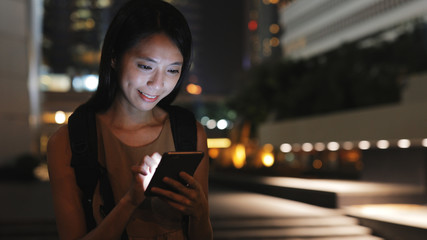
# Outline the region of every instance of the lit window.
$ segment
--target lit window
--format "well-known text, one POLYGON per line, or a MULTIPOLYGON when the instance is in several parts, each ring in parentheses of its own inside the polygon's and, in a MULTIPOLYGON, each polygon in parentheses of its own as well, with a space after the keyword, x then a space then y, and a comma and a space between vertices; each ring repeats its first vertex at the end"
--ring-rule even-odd
POLYGON ((408 139, 400 139, 397 143, 398 147, 401 148, 409 148, 411 144, 410 140, 408 139))
POLYGON ((71 82, 70 77, 64 74, 45 74, 40 76, 40 88, 42 91, 59 92, 67 92, 70 90, 71 86, 71 82))
POLYGON ((223 119, 222 119, 218 121, 217 124, 217 128, 221 130, 223 130, 227 128, 228 124, 227 120, 223 119))
POLYGON ((310 143, 304 143, 302 146, 302 150, 306 152, 311 152, 313 149, 313 145, 310 143))
POLYGON ((291 151, 292 150, 292 146, 290 144, 286 143, 285 143, 280 146, 280 150, 284 153, 287 153, 291 151))
POLYGON ((326 147, 324 143, 318 142, 319 143, 315 143, 314 148, 316 151, 324 151, 326 147))
POLYGON ((380 149, 386 149, 388 148, 390 144, 389 145, 389 141, 385 140, 379 140, 377 143, 377 147, 380 149))
POLYGON ((338 150, 340 146, 338 142, 329 142, 327 145, 327 149, 331 151, 336 151, 338 150))
POLYGON ((366 150, 370 148, 370 142, 365 140, 361 141, 360 141, 358 145, 358 147, 362 150, 366 150))

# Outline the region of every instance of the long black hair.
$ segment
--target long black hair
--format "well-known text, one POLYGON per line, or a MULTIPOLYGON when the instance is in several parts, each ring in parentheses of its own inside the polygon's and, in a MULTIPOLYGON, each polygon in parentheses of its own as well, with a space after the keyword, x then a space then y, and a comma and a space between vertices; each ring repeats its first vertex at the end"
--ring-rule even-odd
POLYGON ((96 111, 101 112, 106 111, 111 105, 116 95, 119 88, 119 82, 118 75, 113 67, 113 63, 119 67, 123 55, 140 41, 145 38, 157 33, 164 33, 174 42, 180 51, 183 57, 183 64, 180 77, 175 87, 171 93, 159 102, 160 107, 170 105, 177 95, 179 91, 184 78, 189 69, 191 60, 192 38, 188 24, 185 18, 175 7, 170 4, 160 0, 130 0, 121 7, 108 28, 103 44, 99 69, 99 82, 97 90, 87 103, 96 111))

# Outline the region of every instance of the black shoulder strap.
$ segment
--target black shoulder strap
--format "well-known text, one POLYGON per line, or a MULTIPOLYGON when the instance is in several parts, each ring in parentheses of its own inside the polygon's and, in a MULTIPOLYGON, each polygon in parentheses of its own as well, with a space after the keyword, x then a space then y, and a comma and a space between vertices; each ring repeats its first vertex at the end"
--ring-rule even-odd
POLYGON ((80 105, 69 118, 68 123, 69 136, 72 153, 71 165, 74 169, 77 183, 84 195, 83 205, 86 215, 86 223, 89 231, 91 229, 96 225, 92 213, 92 199, 99 176, 97 141, 96 120, 94 111, 86 105, 80 105))
POLYGON ((197 147, 197 132, 196 121, 193 113, 190 111, 181 107, 175 106, 168 106, 164 108, 169 114, 171 125, 172 132, 176 151, 196 151, 197 147))

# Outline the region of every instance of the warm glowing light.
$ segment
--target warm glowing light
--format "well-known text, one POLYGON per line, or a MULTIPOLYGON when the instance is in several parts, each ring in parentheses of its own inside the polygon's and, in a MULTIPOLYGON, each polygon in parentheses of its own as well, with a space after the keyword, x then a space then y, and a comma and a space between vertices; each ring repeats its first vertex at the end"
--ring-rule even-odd
POLYGON ((427 147, 427 138, 426 138, 422 140, 422 145, 423 147, 427 147))
POLYGON ((44 154, 45 153, 47 152, 47 148, 49 137, 45 135, 42 135, 40 138, 40 152, 44 154))
POLYGON ((271 152, 275 149, 274 148, 272 144, 266 144, 263 146, 263 150, 266 152, 271 152))
POLYGON ((228 127, 228 123, 227 120, 223 119, 222 119, 218 121, 217 124, 217 128, 221 130, 223 130, 227 128, 228 127))
POLYGON ((319 143, 315 143, 314 148, 316 151, 324 151, 326 147, 324 143, 318 142, 319 143))
POLYGON ((340 146, 338 142, 329 142, 327 145, 327 149, 331 151, 336 151, 338 150, 340 146))
POLYGON ((273 34, 277 34, 280 30, 280 26, 277 24, 271 24, 269 28, 269 31, 273 34))
POLYGON ((366 150, 370 148, 370 142, 366 140, 362 140, 364 141, 360 141, 358 145, 358 147, 362 150, 366 150))
POLYGON ((270 0, 271 5, 272 4, 276 4, 279 3, 279 0, 270 0))
POLYGON ((349 150, 353 149, 354 145, 353 142, 349 141, 347 141, 343 143, 343 149, 348 150, 349 150))
POLYGON ((43 123, 52 124, 61 124, 66 123, 68 118, 71 114, 71 112, 67 112, 65 113, 61 111, 57 111, 60 113, 54 112, 44 112, 42 115, 42 119, 43 123), (59 122, 56 120, 60 120, 58 121, 63 123, 57 123, 59 122), (61 114, 63 113, 64 115, 61 114), (62 122, 63 120, 64 122, 62 122), (58 119, 57 118, 58 116, 58 119))
POLYGON ((227 148, 231 146, 231 140, 227 138, 208 138, 207 141, 208 148, 227 148))
POLYGON ((302 146, 302 150, 306 152, 311 152, 313 149, 313 145, 310 143, 304 143, 302 146))
POLYGON ((267 153, 263 153, 262 157, 262 161, 263 165, 267 167, 271 167, 274 163, 275 159, 274 161, 274 155, 270 152, 265 152, 267 153))
POLYGON ((274 37, 270 39, 270 46, 275 47, 279 46, 280 42, 279 38, 275 37, 274 37))
POLYGON ((57 111, 55 114, 55 121, 57 124, 61 124, 65 123, 66 119, 66 116, 64 112, 62 111, 57 111))
POLYGON ((281 143, 280 149, 283 153, 287 153, 292 151, 292 147, 291 145, 287 143, 283 143, 282 145, 281 143))
POLYGON ((34 168, 33 173, 36 178, 42 181, 46 181, 45 182, 49 181, 49 177, 47 164, 45 163, 43 163, 34 168))
POLYGON ((200 95, 202 93, 202 89, 201 86, 191 83, 187 85, 186 89, 189 94, 196 95, 200 95))
POLYGON ((208 153, 210 158, 215 159, 219 156, 219 149, 215 148, 212 148, 208 150, 208 153))
POLYGON ((239 169, 241 168, 245 165, 246 157, 246 152, 245 147, 243 144, 239 144, 237 145, 236 145, 233 157, 233 165, 236 166, 234 167, 239 169))
POLYGON ((360 156, 361 156, 360 152, 356 150, 348 150, 350 151, 345 151, 347 152, 342 153, 343 159, 345 159, 350 162, 356 162, 360 160, 360 156))
POLYGON ((312 168, 319 169, 323 166, 323 165, 322 161, 318 159, 314 160, 312 166, 314 167, 312 168))
POLYGON ((389 141, 385 140, 379 140, 377 143, 377 147, 380 149, 386 149, 390 146, 389 141))
POLYGON ((253 20, 252 20, 251 21, 250 20, 248 24, 248 28, 250 31, 254 31, 257 30, 258 26, 258 25, 257 21, 253 20))
POLYGON ((400 139, 397 143, 398 147, 401 148, 409 148, 411 144, 410 140, 408 139, 400 139))

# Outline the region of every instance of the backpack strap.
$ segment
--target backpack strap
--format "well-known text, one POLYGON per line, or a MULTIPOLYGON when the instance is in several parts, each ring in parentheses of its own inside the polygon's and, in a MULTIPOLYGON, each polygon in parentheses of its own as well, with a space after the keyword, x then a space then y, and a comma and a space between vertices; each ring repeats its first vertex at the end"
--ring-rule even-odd
POLYGON ((169 113, 169 115, 174 142, 176 151, 197 151, 197 132, 196 121, 193 113, 186 109, 178 106, 174 106, 170 105, 163 108, 169 113))
MULTIPOLYGON (((190 111, 181 107, 169 105, 164 108, 169 114, 172 132, 176 151, 197 151, 197 129, 196 122, 194 114, 190 111)), ((188 235, 189 218, 186 214, 183 219, 183 229, 185 230, 185 234, 188 235)))
POLYGON ((86 105, 80 105, 69 118, 68 125, 71 152, 72 150, 71 166, 74 168, 77 184, 80 188, 82 190, 84 199, 83 203, 86 219, 86 223, 88 231, 94 228, 96 225, 92 212, 92 200, 95 189, 100 173, 98 161, 97 138, 95 112, 86 105))

